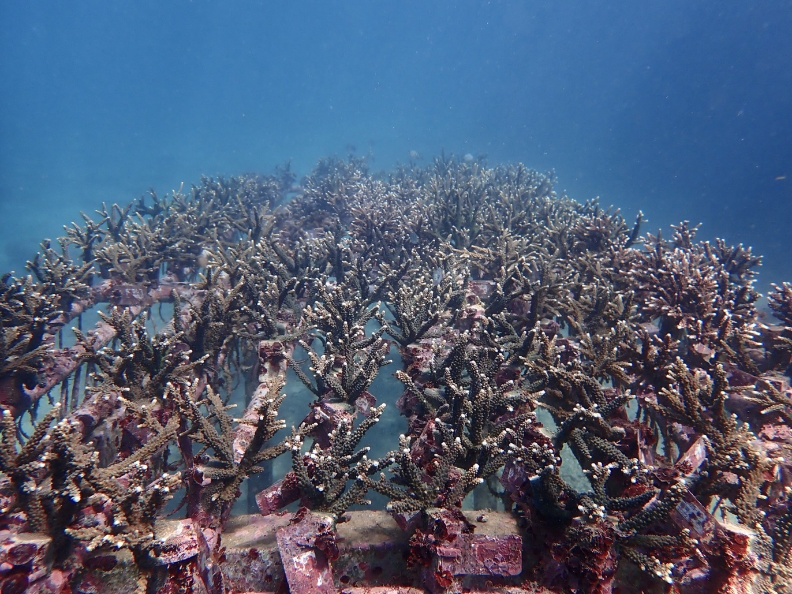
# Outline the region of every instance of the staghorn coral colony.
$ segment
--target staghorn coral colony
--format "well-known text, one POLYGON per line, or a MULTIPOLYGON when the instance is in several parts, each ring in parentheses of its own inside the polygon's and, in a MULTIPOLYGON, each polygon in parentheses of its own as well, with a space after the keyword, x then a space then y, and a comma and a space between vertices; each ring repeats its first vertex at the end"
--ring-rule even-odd
POLYGON ((402 167, 387 175, 372 175, 363 160, 324 159, 298 186, 288 167, 266 177, 204 179, 190 191, 104 208, 67 229, 55 246, 47 240, 23 277, 4 276, 0 285, 0 588, 4 592, 623 592, 792 592, 792 285, 773 286, 764 315, 754 285, 761 260, 748 248, 696 240, 697 228, 682 222, 668 237, 641 234, 642 215, 633 223, 592 201, 582 204, 554 191, 554 178, 519 165, 495 167, 440 157, 428 168, 402 167), (403 424, 375 434, 393 450, 379 458, 360 444, 385 413, 371 385, 385 365, 395 365, 403 424), (289 428, 279 417, 288 372, 314 395, 302 421, 289 428), (151 323, 164 304, 172 304, 172 318, 157 332, 151 323), (96 328, 82 332, 82 315, 102 307, 96 328), (379 497, 384 509, 360 512, 369 497, 379 497), (231 514, 240 496, 256 514, 231 514), (278 477, 276 459, 291 468, 278 477))

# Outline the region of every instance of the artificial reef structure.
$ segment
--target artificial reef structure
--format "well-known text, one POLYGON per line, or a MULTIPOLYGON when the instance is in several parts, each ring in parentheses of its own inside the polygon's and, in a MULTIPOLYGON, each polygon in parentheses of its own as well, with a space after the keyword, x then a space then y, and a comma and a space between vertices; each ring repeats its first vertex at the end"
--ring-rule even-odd
POLYGON ((322 160, 299 184, 287 166, 272 175, 205 179, 191 189, 103 208, 43 246, 24 276, 5 275, 0 283, 0 585, 1 592, 497 592, 620 593, 792 592, 792 389, 792 285, 774 286, 761 313, 755 283, 761 259, 748 248, 696 240, 697 227, 682 222, 667 237, 641 233, 642 214, 633 223, 593 201, 580 203, 556 192, 554 177, 518 165, 489 167, 484 161, 441 158, 425 168, 412 165, 375 176, 360 158, 322 160), (402 426, 383 428, 383 396, 371 386, 384 366, 395 366, 402 426), (288 427, 278 414, 288 394, 287 377, 313 393, 299 420, 288 427), (388 444, 381 456, 360 444, 367 436, 388 444), (102 317, 91 330, 81 323, 94 310, 102 317), (231 512, 241 497, 246 515, 231 512), (360 511, 376 496, 379 509, 360 511))

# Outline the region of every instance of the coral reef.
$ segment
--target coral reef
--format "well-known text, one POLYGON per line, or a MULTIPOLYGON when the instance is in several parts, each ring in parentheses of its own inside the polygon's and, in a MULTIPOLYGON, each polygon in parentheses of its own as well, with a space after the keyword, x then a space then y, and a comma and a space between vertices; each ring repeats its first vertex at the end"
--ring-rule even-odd
POLYGON ((556 193, 554 177, 519 165, 494 167, 442 157, 423 169, 413 165, 373 176, 362 159, 325 159, 298 184, 288 166, 269 176, 202 179, 197 187, 103 208, 69 227, 59 242, 44 241, 23 278, 4 275, 0 284, 0 583, 1 592, 356 592, 649 592, 792 592, 792 284, 773 285, 765 312, 755 286, 760 259, 750 248, 697 240, 698 228, 683 221, 666 237, 642 233, 643 214, 631 224, 618 212, 556 193), (303 385, 312 400, 296 418, 278 416, 303 385), (402 388, 398 401, 375 383, 389 365, 402 388), (403 417, 401 427, 386 419, 384 398, 392 400, 403 417), (83 319, 96 311, 97 327, 83 332, 83 319), (385 509, 363 512, 369 495, 385 509))

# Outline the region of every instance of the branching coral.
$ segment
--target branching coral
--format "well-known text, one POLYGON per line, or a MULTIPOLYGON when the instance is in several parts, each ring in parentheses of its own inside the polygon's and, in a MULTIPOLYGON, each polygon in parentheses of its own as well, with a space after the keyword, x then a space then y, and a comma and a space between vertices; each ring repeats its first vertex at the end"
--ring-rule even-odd
POLYGON ((53 559, 58 564, 65 563, 74 542, 84 542, 88 550, 110 546, 131 548, 139 563, 145 563, 144 557, 152 552, 154 544, 154 524, 157 514, 181 485, 180 473, 153 476, 148 461, 160 453, 175 436, 180 422, 179 417, 172 417, 164 428, 144 407, 132 407, 145 417, 144 423, 157 432, 144 446, 122 460, 106 466, 100 466, 99 453, 83 436, 80 423, 70 420, 61 421, 53 428, 49 427, 59 412, 57 407, 39 423, 35 431, 18 451, 14 443, 16 428, 8 412, 4 411, 2 422, 2 449, 0 465, 18 494, 14 506, 23 510, 30 528, 50 535, 53 540, 53 559))
MULTIPOLYGON (((539 579, 560 591, 607 592, 638 567, 637 587, 650 590, 655 579, 692 592, 700 578, 728 587, 778 589, 790 568, 791 435, 792 285, 778 285, 768 297, 777 325, 759 311, 755 280, 761 260, 749 248, 696 239, 697 228, 682 222, 669 237, 641 234, 642 214, 633 223, 594 200, 582 204, 554 191, 555 177, 517 166, 488 167, 484 160, 443 158, 422 169, 414 163, 389 174, 370 175, 365 159, 325 159, 297 186, 288 166, 269 176, 204 179, 193 189, 102 208, 56 242, 44 242, 25 279, 4 276, 0 285, 0 402, 4 407, 0 439, 2 527, 46 532, 58 550, 53 557, 71 585, 77 584, 81 556, 112 547, 129 547, 140 566, 155 559, 169 568, 157 577, 172 590, 199 574, 203 590, 222 591, 223 552, 220 537, 245 481, 273 471, 269 461, 290 450, 293 471, 266 488, 266 514, 296 501, 336 522, 371 489, 391 498, 389 507, 401 521, 421 511, 410 554, 435 590, 461 588, 474 532, 462 506, 513 508, 538 547, 513 547, 537 558, 502 566, 489 576, 515 588, 539 579), (397 405, 409 423, 396 448, 382 460, 371 460, 360 440, 382 417, 374 383, 396 342, 404 392, 397 405), (157 533, 159 511, 176 492, 185 496, 183 529, 197 525, 195 561, 173 561, 157 533), (287 368, 318 397, 292 436, 277 441, 287 368), (55 345, 66 323, 102 302, 111 304, 96 329, 77 333, 76 346, 55 345), (57 388, 69 398, 36 423, 36 405, 57 388), (159 332, 152 332, 157 306, 173 303, 173 316, 159 332), (230 407, 245 403, 246 411, 235 427, 230 407), (294 358, 298 343, 307 352, 308 368, 294 358)), ((330 529, 306 538, 306 547, 336 561, 339 549, 330 529)))
POLYGON ((389 454, 388 462, 398 464, 393 481, 385 482, 384 473, 379 481, 367 480, 367 486, 391 498, 388 508, 397 513, 405 513, 439 507, 456 508, 460 506, 462 501, 474 488, 485 480, 479 471, 479 467, 476 463, 463 473, 454 467, 453 460, 464 456, 464 449, 459 441, 450 444, 441 442, 441 453, 435 456, 431 472, 428 476, 413 460, 410 450, 410 440, 402 435, 400 439, 400 450, 389 454))
POLYGON ((150 337, 146 327, 147 318, 145 314, 133 320, 127 310, 123 312, 115 307, 110 315, 100 314, 108 325, 115 329, 118 344, 117 348, 105 347, 96 352, 91 342, 81 332, 77 331, 78 339, 86 351, 84 358, 94 363, 97 370, 97 383, 87 391, 117 390, 124 393, 129 400, 147 402, 161 399, 168 383, 177 379, 187 380, 200 363, 191 363, 189 349, 181 340, 181 335, 172 330, 150 337))
POLYGON ((51 325, 58 320, 62 314, 57 297, 45 295, 33 282, 31 278, 23 280, 11 279, 9 274, 0 279, 0 402, 14 406, 24 399, 23 389, 32 389, 38 381, 38 375, 44 356, 52 348, 46 337, 51 333, 51 325))
MULTIPOLYGON (((43 460, 51 438, 50 426, 57 417, 58 411, 54 410, 38 422, 36 429, 32 435, 22 443, 18 444, 19 436, 11 413, 4 409, 0 420, 2 431, 2 437, 0 441, 0 470, 10 481, 16 493, 15 506, 24 510, 33 530, 44 531, 47 527, 46 515, 43 506, 42 497, 37 484, 42 468, 46 466, 43 460)), ((5 508, 1 513, 6 514, 12 510, 5 508)))
POLYGON ((353 403, 364 394, 375 378, 380 368, 390 363, 386 358, 391 346, 381 338, 387 328, 378 306, 366 308, 360 295, 348 292, 346 286, 338 286, 332 290, 320 285, 316 294, 320 301, 306 308, 303 315, 305 323, 318 329, 317 337, 324 345, 324 353, 320 355, 305 341, 301 341, 313 364, 311 368, 315 381, 311 380, 298 366, 294 367, 295 372, 303 383, 319 397, 338 399, 348 403, 353 403), (381 327, 370 336, 366 336, 366 323, 376 319, 381 327))
POLYGON ((453 348, 443 363, 443 390, 422 387, 405 372, 398 372, 397 376, 406 386, 408 395, 416 397, 425 411, 424 416, 428 420, 415 437, 402 436, 399 450, 388 455, 388 462, 398 464, 393 481, 369 481, 370 487, 393 499, 391 508, 400 513, 437 507, 456 509, 472 490, 500 470, 508 461, 521 455, 522 436, 534 415, 523 408, 535 395, 516 389, 512 381, 499 385, 496 380, 504 360, 498 356, 490 359, 486 349, 470 347, 464 339, 453 348))
POLYGON ((368 489, 365 478, 379 469, 382 463, 368 460, 369 447, 355 450, 368 430, 378 423, 385 408, 384 404, 371 410, 371 414, 353 429, 351 423, 344 420, 328 436, 330 442, 329 447, 323 449, 315 442, 306 455, 302 454, 303 437, 297 434, 291 438, 292 468, 305 502, 310 509, 330 514, 337 519, 352 505, 367 503, 364 497, 368 489), (349 481, 353 481, 352 485, 348 486, 349 481))
POLYGON ((233 420, 227 413, 228 408, 209 386, 202 400, 196 400, 195 384, 189 389, 170 387, 169 396, 176 399, 178 407, 189 424, 185 436, 205 447, 195 457, 189 470, 196 485, 200 487, 200 497, 205 510, 221 523, 227 519, 233 503, 240 495, 240 485, 248 476, 263 471, 261 464, 287 451, 289 444, 285 441, 265 448, 266 443, 280 430, 285 427, 285 422, 277 419, 279 409, 285 396, 281 392, 284 383, 270 386, 270 397, 262 401, 255 413, 255 420, 239 420, 244 424, 253 424, 255 432, 240 456, 234 451, 234 437, 233 420), (207 415, 201 411, 201 407, 205 407, 207 415))
POLYGON ((41 245, 42 251, 37 254, 33 261, 27 263, 27 267, 35 276, 42 291, 46 294, 57 298, 59 306, 67 312, 76 301, 90 297, 90 289, 94 272, 91 261, 79 266, 66 256, 65 241, 61 246, 63 253, 60 254, 52 248, 50 241, 44 241, 41 245))

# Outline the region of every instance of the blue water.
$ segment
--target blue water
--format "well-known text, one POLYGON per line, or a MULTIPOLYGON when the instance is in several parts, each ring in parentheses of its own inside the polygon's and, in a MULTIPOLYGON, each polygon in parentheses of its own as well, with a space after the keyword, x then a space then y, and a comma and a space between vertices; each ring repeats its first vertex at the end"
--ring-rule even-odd
POLYGON ((320 156, 369 154, 373 169, 387 169, 416 151, 428 159, 444 150, 458 155, 487 153, 490 164, 520 161, 540 170, 556 169, 560 187, 580 201, 597 196, 633 217, 639 208, 648 215, 652 230, 686 219, 705 223, 701 234, 749 244, 766 256, 763 282, 792 280, 788 224, 792 210, 792 2, 782 0, 698 2, 671 0, 643 2, 309 2, 103 1, 0 3, 0 269, 21 271, 42 238, 61 235, 63 225, 107 202, 127 203, 152 187, 161 193, 198 181, 201 175, 267 172, 289 160, 299 173, 306 173, 320 156))

